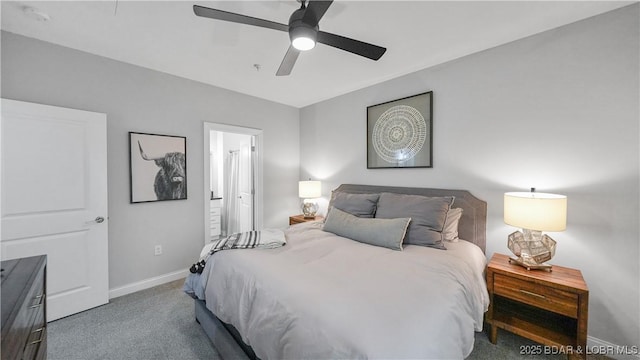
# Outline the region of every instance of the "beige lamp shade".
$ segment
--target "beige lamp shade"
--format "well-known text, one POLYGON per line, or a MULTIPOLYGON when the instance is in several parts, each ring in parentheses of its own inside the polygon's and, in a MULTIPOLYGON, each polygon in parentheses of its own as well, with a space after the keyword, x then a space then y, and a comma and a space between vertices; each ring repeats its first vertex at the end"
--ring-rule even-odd
POLYGON ((504 221, 506 224, 525 229, 544 231, 564 231, 566 228, 567 200, 567 196, 554 194, 531 192, 509 192, 504 194, 504 221))
POLYGON ((305 199, 313 198, 317 198, 321 197, 321 181, 314 181, 308 180, 310 181, 299 181, 299 197, 305 199))

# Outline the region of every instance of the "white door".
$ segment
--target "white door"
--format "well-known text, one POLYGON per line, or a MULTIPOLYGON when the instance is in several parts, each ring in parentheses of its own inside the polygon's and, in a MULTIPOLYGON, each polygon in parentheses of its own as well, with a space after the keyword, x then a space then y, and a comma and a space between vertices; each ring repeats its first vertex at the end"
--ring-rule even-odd
POLYGON ((251 141, 250 143, 252 137, 249 136, 249 142, 242 142, 240 147, 239 176, 239 197, 238 201, 240 216, 239 223, 240 231, 243 232, 253 230, 253 189, 252 154, 253 156, 251 141))
POLYGON ((108 247, 106 114, 97 113, 2 99, 1 118, 1 143, 2 185, 0 249, 2 260, 47 254, 47 316, 49 321, 73 314, 108 302, 108 247))

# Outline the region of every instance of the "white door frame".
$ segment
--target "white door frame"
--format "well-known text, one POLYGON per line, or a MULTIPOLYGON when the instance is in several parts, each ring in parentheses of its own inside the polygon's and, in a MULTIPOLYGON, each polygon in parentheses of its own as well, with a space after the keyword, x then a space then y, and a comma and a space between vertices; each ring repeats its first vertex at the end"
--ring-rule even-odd
MULTIPOLYGON (((254 165, 254 188, 255 192, 254 197, 254 230, 262 229, 263 223, 263 130, 259 129, 216 123, 204 122, 203 129, 203 138, 204 142, 203 151, 204 157, 203 161, 204 175, 204 180, 203 193, 204 199, 210 199, 210 131, 216 131, 227 132, 254 136, 255 140, 254 165)), ((209 201, 204 201, 203 214, 204 238, 205 244, 209 242, 210 220, 210 205, 209 201)))

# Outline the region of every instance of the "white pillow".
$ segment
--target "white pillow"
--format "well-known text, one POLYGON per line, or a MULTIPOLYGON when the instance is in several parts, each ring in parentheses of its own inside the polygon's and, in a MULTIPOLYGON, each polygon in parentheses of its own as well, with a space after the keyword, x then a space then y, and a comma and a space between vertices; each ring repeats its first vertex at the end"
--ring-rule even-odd
POLYGON ((463 212, 462 208, 452 208, 448 211, 443 230, 444 240, 453 242, 457 242, 459 238, 458 231, 458 224, 463 212))

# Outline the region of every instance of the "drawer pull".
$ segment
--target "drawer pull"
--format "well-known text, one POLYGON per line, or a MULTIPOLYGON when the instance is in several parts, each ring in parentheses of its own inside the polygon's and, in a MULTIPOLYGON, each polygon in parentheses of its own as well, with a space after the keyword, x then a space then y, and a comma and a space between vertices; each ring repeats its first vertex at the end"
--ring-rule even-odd
POLYGON ((36 344, 42 342, 44 337, 44 333, 45 327, 42 327, 32 332, 33 333, 40 332, 40 338, 37 340, 32 341, 30 344, 36 344))
POLYGON ((546 299, 546 296, 532 292, 526 290, 520 289, 519 291, 522 293, 533 296, 543 299, 546 299))
POLYGON ((36 308, 41 306, 44 304, 46 296, 46 294, 42 294, 35 297, 34 300, 36 300, 36 304, 35 302, 34 305, 30 306, 30 308, 36 308))

